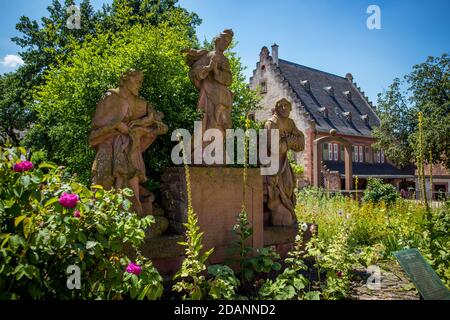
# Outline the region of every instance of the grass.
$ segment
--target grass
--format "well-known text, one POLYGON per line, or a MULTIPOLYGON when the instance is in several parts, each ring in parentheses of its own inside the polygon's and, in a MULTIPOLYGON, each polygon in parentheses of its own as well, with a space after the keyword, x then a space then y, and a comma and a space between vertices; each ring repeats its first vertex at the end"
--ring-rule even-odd
POLYGON ((392 251, 410 248, 418 248, 436 271, 446 285, 450 288, 450 235, 448 231, 450 227, 450 201, 438 208, 430 208, 428 212, 425 206, 413 201, 401 199, 389 206, 383 203, 364 203, 339 195, 330 195, 322 190, 309 188, 298 191, 296 213, 299 220, 318 224, 318 238, 330 245, 338 235, 340 228, 345 224, 349 233, 348 244, 350 252, 361 265, 367 266, 393 260, 392 251))

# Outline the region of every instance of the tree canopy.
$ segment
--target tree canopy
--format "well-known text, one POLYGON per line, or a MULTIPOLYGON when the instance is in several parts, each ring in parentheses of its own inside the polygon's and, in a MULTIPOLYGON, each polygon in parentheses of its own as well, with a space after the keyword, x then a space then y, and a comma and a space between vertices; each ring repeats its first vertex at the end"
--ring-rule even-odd
POLYGON ((37 120, 31 106, 33 99, 33 93, 36 87, 42 85, 45 81, 45 73, 63 63, 76 47, 72 43, 81 43, 93 36, 107 32, 118 32, 134 25, 155 25, 167 20, 171 12, 177 12, 186 18, 185 23, 189 30, 187 35, 195 40, 195 26, 202 22, 195 13, 191 13, 177 5, 178 0, 113 0, 111 5, 103 5, 101 10, 95 11, 89 0, 82 0, 79 6, 81 19, 80 29, 69 29, 66 24, 71 13, 66 10, 75 4, 75 0, 54 1, 47 7, 48 15, 37 21, 22 15, 15 28, 20 32, 19 36, 12 38, 12 41, 22 48, 20 55, 25 63, 15 72, 0 76, 1 89, 0 108, 0 140, 8 140, 18 146, 20 138, 18 131, 24 130, 37 120))
MULTIPOLYGON (((63 7, 56 0, 49 10, 51 22, 61 29, 52 39, 49 35, 51 28, 39 27, 33 31, 26 31, 20 40, 27 49, 24 54, 27 60, 26 65, 35 65, 36 72, 27 73, 40 78, 25 91, 30 97, 23 106, 32 117, 33 124, 22 143, 34 151, 43 150, 48 159, 64 165, 82 181, 88 184, 94 153, 88 143, 92 117, 97 103, 106 91, 117 86, 121 75, 128 69, 133 68, 143 70, 145 78, 140 94, 158 110, 165 114, 164 122, 169 125, 169 134, 159 138, 144 156, 150 178, 149 187, 157 180, 161 169, 171 165, 170 156, 172 146, 170 132, 178 128, 192 129, 194 121, 201 117, 196 110, 198 92, 188 79, 188 69, 181 49, 200 46, 195 35, 195 26, 200 21, 196 15, 174 5, 176 1, 117 0, 97 13, 90 10, 89 0, 84 3, 84 17, 94 19, 84 31, 76 30, 73 35, 63 25, 56 12, 62 13, 72 2, 67 0, 63 7), (33 59, 34 55, 40 56, 40 50, 49 51, 49 55, 33 59)), ((235 52, 228 52, 233 75, 232 89, 235 94, 233 109, 233 119, 236 126, 242 127, 244 116, 259 105, 257 95, 247 87, 240 59, 235 52)), ((23 25, 28 25, 27 19, 22 19, 23 25)), ((24 121, 24 127, 31 122, 24 121)))
POLYGON ((378 103, 377 110, 382 124, 372 132, 378 141, 375 146, 385 150, 385 155, 399 165, 405 165, 415 161, 418 154, 418 112, 423 112, 424 144, 425 155, 431 154, 434 163, 440 163, 450 169, 450 85, 449 54, 444 54, 439 57, 430 57, 423 63, 414 66, 412 72, 404 77, 403 81, 396 78, 386 91, 378 95, 378 103), (404 85, 407 89, 402 89, 404 85))

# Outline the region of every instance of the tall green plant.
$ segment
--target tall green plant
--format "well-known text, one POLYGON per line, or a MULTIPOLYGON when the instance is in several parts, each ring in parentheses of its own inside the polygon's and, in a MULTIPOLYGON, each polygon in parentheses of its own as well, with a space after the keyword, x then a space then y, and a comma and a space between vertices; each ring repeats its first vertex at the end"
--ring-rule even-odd
POLYGON ((428 208, 428 203, 426 187, 425 174, 425 166, 424 143, 423 120, 423 116, 422 112, 418 112, 418 136, 419 134, 418 143, 418 162, 420 165, 420 171, 419 176, 421 177, 420 181, 422 192, 422 200, 426 208, 428 208))
POLYGON ((185 257, 179 270, 174 277, 174 280, 181 279, 173 286, 173 290, 183 293, 183 299, 192 300, 199 300, 205 297, 207 289, 207 284, 204 273, 206 269, 205 263, 214 250, 213 248, 203 253, 201 251, 203 247, 202 243, 203 233, 199 229, 197 216, 192 206, 192 199, 190 173, 186 158, 186 152, 190 152, 184 149, 184 143, 179 135, 179 141, 182 148, 183 158, 185 173, 188 204, 188 212, 187 221, 184 225, 186 229, 186 241, 178 243, 185 247, 185 257))

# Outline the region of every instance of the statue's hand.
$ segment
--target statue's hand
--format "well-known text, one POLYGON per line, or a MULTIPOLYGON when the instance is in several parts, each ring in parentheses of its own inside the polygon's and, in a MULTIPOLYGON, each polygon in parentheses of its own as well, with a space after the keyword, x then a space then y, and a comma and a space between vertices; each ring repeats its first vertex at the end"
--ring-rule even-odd
POLYGON ((117 125, 116 129, 123 134, 129 134, 129 130, 128 126, 124 123, 123 124, 122 122, 117 125))

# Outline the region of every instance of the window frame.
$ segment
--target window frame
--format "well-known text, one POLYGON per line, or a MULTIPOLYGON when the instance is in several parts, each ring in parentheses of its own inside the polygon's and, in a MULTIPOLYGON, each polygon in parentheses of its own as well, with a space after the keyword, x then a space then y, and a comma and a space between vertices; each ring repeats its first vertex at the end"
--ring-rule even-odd
POLYGON ((334 152, 333 143, 328 143, 328 160, 333 160, 333 156, 334 152))
POLYGON ((340 146, 336 143, 334 143, 333 146, 333 155, 334 161, 338 161, 339 159, 339 147, 337 146, 340 146))
POLYGON ((359 145, 361 146, 357 146, 359 147, 359 162, 362 163, 364 162, 364 157, 363 146, 359 145))

